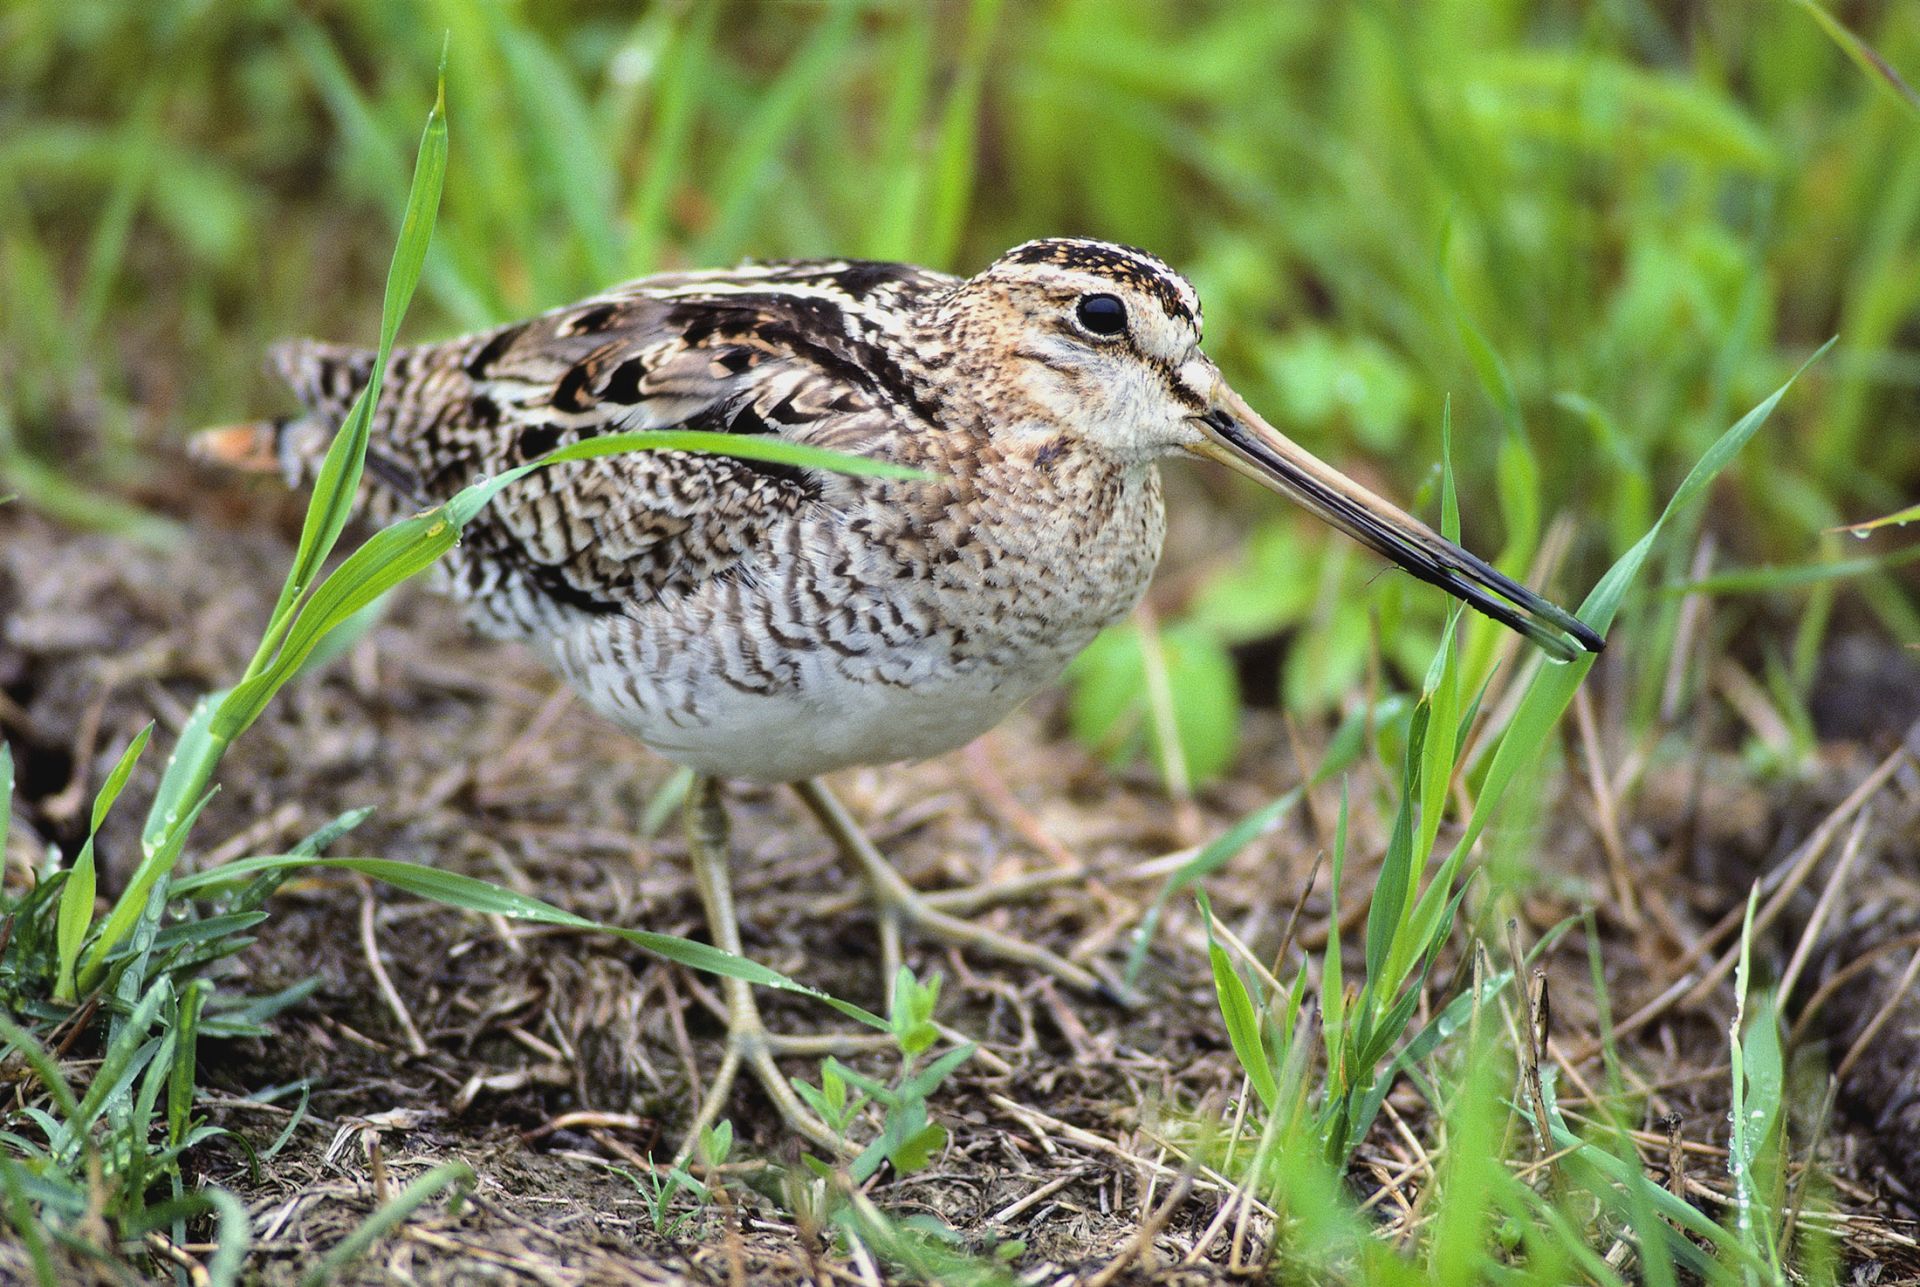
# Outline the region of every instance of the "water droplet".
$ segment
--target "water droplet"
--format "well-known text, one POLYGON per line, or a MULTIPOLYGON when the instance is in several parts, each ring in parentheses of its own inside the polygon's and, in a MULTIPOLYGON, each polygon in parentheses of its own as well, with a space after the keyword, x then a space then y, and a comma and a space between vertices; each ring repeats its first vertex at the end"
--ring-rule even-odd
POLYGON ((1863 528, 1848 529, 1855 539, 1864 541, 1870 538, 1871 533, 1870 530, 1863 528))

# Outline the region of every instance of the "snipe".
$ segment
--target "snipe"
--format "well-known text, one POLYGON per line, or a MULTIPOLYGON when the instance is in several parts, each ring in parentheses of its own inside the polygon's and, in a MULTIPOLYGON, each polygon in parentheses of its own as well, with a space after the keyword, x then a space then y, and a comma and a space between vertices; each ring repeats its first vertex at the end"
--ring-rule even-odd
MULTIPOLYGON (((1149 253, 1099 241, 1051 238, 1020 245, 968 280, 900 264, 848 261, 779 262, 646 278, 523 323, 394 355, 367 456, 376 519, 432 505, 468 484, 595 433, 679 427, 768 435, 923 468, 932 482, 859 478, 706 454, 634 453, 567 464, 534 474, 502 494, 437 573, 484 631, 527 640, 606 719, 698 775, 687 806, 689 844, 714 943, 741 952, 729 885, 721 778, 791 784, 870 884, 891 946, 900 924, 1047 972, 1083 989, 1099 987, 1083 967, 940 910, 895 874, 818 779, 836 769, 929 757, 970 741, 1056 677, 1071 657, 1140 599, 1159 556, 1164 528, 1158 461, 1181 454, 1209 458, 1295 499, 1400 566, 1565 658, 1603 641, 1578 620, 1307 453, 1252 412, 1200 351, 1201 305, 1189 282, 1149 253)), ((309 412, 292 420, 214 432, 202 444, 216 458, 275 462, 295 482, 317 461, 372 365, 367 350, 302 342, 278 348, 274 360, 309 412)), ((715 1118, 741 1066, 750 1068, 793 1128, 828 1147, 832 1138, 795 1097, 772 1059, 788 1040, 767 1033, 747 985, 728 979, 729 1051, 686 1138, 715 1118)))

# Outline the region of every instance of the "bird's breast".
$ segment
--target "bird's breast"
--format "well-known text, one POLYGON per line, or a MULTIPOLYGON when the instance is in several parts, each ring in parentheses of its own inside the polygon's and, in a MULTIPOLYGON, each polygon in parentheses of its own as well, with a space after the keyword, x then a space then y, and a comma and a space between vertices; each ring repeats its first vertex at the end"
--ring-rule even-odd
POLYGON ((773 782, 846 767, 925 758, 971 741, 1051 681, 1100 629, 1126 616, 1144 592, 1158 558, 1164 526, 1158 475, 1148 467, 1080 485, 1068 504, 1045 479, 1021 489, 997 489, 989 478, 968 494, 931 507, 900 505, 798 515, 768 531, 765 555, 745 572, 617 616, 584 621, 551 641, 553 660, 595 708, 662 753, 706 772, 773 782))

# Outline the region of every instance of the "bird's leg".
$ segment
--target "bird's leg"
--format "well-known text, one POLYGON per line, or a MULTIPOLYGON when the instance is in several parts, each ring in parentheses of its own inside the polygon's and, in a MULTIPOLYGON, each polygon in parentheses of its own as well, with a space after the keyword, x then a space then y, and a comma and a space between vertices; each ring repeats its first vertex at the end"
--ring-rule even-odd
MULTIPOLYGON (((703 1132, 719 1118, 743 1065, 757 1078, 787 1126, 817 1146, 839 1154, 846 1146, 801 1102, 774 1062, 775 1049, 824 1053, 836 1047, 834 1043, 802 1038, 785 1044, 767 1032, 748 982, 725 976, 721 981, 726 1006, 728 1030, 727 1049, 675 1157, 675 1166, 684 1166, 692 1155, 703 1132)), ((728 821, 717 780, 707 775, 695 778, 687 796, 684 810, 690 857, 714 945, 736 956, 743 955, 730 882, 728 821)))
POLYGON ((1115 991, 1082 967, 1044 948, 971 923, 937 906, 933 898, 917 892, 896 872, 819 778, 794 782, 794 789, 846 857, 857 864, 877 904, 881 927, 883 962, 888 971, 885 982, 890 990, 899 962, 899 927, 903 922, 930 936, 988 956, 1044 972, 1081 991, 1111 997, 1115 991))

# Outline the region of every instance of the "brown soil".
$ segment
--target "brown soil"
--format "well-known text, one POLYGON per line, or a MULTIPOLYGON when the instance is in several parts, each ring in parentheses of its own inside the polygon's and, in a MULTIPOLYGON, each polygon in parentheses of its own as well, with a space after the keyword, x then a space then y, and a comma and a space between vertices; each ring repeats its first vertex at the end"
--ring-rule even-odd
MULTIPOLYGON (((238 1152, 209 1148, 197 1165, 251 1205, 263 1282, 289 1282, 396 1188, 439 1161, 464 1158, 480 1175, 475 1199, 456 1213, 435 1202, 359 1264, 356 1280, 597 1282, 870 1281, 874 1269, 745 1187, 663 1239, 634 1184, 613 1169, 671 1149, 695 1082, 719 1060, 711 984, 608 937, 472 916, 328 873, 290 884, 223 986, 252 994, 317 977, 315 996, 276 1021, 272 1039, 211 1044, 200 1055, 216 1119, 265 1145, 288 1123, 295 1099, 248 1103, 260 1088, 308 1080, 312 1100, 285 1149, 253 1180, 238 1152), (368 944, 391 978, 399 1009, 377 987, 368 944)), ((1711 1211, 1725 1187, 1727 980, 1674 999, 1690 946, 1714 961, 1754 876, 1790 867, 1796 850, 1892 755, 1861 815, 1845 811, 1824 856, 1763 938, 1768 973, 1779 974, 1862 815, 1858 855, 1789 1005, 1810 1070, 1832 1066, 1890 1005, 1850 1072, 1817 1148, 1860 1282, 1920 1274, 1913 1221, 1920 1178, 1920 1005, 1904 989, 1920 923, 1920 769, 1899 748, 1920 681, 1906 655, 1853 642, 1822 698, 1828 741, 1818 765, 1798 780, 1755 783, 1730 754, 1740 731, 1717 706, 1689 715, 1699 753, 1628 774, 1600 716, 1607 772, 1634 785, 1610 811, 1596 807, 1581 758, 1536 850, 1552 868, 1514 912, 1523 941, 1592 906, 1616 1025, 1667 995, 1619 1040, 1623 1063, 1645 1094, 1646 1157, 1665 1175, 1665 1117, 1678 1114, 1694 1197, 1711 1211), (1602 839, 1602 817, 1617 830, 1638 913, 1620 906, 1602 839), (1851 701, 1844 665, 1894 677, 1883 700, 1851 701)), ((667 767, 583 711, 527 653, 470 639, 449 605, 409 592, 340 665, 294 685, 227 761, 194 863, 279 851, 341 811, 369 804, 379 812, 336 851, 418 861, 491 879, 607 922, 704 935, 676 827, 642 839, 636 826, 667 767)), ((941 1017, 1004 1061, 967 1065, 935 1097, 953 1145, 921 1175, 880 1179, 871 1197, 893 1215, 937 1214, 976 1249, 1024 1240, 1014 1265, 1028 1282, 1057 1282, 1125 1260, 1116 1281, 1224 1281, 1233 1229, 1215 1223, 1229 1195, 1202 1176, 1143 1241, 1142 1224, 1180 1184, 1164 1124, 1239 1094, 1192 907, 1175 899, 1142 981, 1152 1003, 1133 1011, 1067 994, 1029 976, 910 943, 913 964, 945 973, 941 1017)), ((73 844, 101 775, 140 724, 176 731, 196 694, 239 673, 277 587, 296 513, 286 500, 182 469, 167 494, 187 497, 180 539, 164 551, 60 528, 15 506, 0 507, 0 728, 21 759, 11 880, 46 841, 73 844)), ((843 775, 836 787, 909 879, 926 889, 1008 878, 1077 858, 1091 876, 987 917, 1069 955, 1117 963, 1176 852, 1293 786, 1322 733, 1294 747, 1276 713, 1255 711, 1237 771, 1193 803, 1171 802, 1151 775, 1100 766, 1062 737, 1054 701, 1045 699, 976 746, 924 765, 843 775)), ((731 796, 744 933, 750 955, 815 987, 881 1009, 874 927, 852 876, 788 794, 744 789, 731 796)), ((1209 881, 1215 913, 1258 952, 1270 953, 1329 833, 1331 791, 1209 881)), ((1576 925, 1546 958, 1562 1103, 1576 1112, 1602 1076, 1585 932, 1576 925)), ((1354 1182, 1379 1196, 1382 1221, 1402 1219, 1420 1178, 1404 1131, 1388 1115, 1362 1152, 1354 1182)), ((739 1156, 780 1160, 793 1154, 754 1086, 733 1102, 739 1156)), ((1358 779, 1349 925, 1383 839, 1373 782, 1358 779)), ((135 853, 136 806, 112 821, 100 846, 108 894, 135 853)), ((766 996, 775 1029, 815 1031, 840 1021, 821 1006, 766 996)), ((1330 910, 1322 886, 1306 897, 1300 942, 1322 943, 1330 910)), ((1391 1101, 1418 1130, 1422 1104, 1406 1086, 1391 1101)), ((142 802, 155 780, 145 765, 126 798, 142 802)), ((1457 991, 1457 963, 1434 993, 1457 991)))

